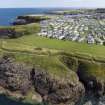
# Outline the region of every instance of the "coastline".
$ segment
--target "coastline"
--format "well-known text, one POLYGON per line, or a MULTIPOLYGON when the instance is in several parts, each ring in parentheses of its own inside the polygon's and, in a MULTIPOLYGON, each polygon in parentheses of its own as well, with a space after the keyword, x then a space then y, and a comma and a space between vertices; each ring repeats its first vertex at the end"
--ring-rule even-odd
MULTIPOLYGON (((35 24, 36 20, 32 21, 28 18, 28 22, 25 24, 22 23, 21 25, 12 26, 13 30, 6 29, 7 31, 5 34, 6 35, 9 36, 7 39, 0 39, 0 45, 1 43, 0 50, 0 72, 1 77, 0 78, 2 86, 10 91, 13 89, 12 91, 16 89, 20 92, 24 92, 25 87, 26 87, 31 90, 30 85, 34 88, 29 95, 25 94, 29 99, 29 100, 34 99, 38 96, 36 96, 31 93, 36 91, 39 94, 40 100, 46 102, 51 103, 55 105, 61 105, 63 102, 63 105, 67 105, 72 103, 73 100, 74 104, 73 105, 83 96, 85 98, 78 104, 81 105, 99 105, 103 104, 104 105, 105 79, 105 71, 104 73, 105 68, 105 64, 104 53, 98 52, 101 47, 103 52, 105 50, 104 46, 100 45, 93 45, 63 40, 60 40, 52 38, 48 38, 36 35, 40 32, 40 24, 41 19, 38 19, 38 22, 36 23, 35 24), (88 90, 89 94, 85 94, 88 90), (8 35, 7 34, 8 31, 9 33, 8 35), (98 56, 102 56, 101 58, 98 56), (28 77, 27 75, 29 75, 29 79, 28 77), (24 85, 21 84, 24 83, 24 85), (103 99, 100 98, 103 97, 103 99), (15 31, 14 29, 15 26, 15 31), (89 54, 86 53, 88 52, 89 54), (17 73, 16 75, 14 74, 17 73), (6 82, 7 84, 4 83, 6 82)), ((32 20, 33 17, 42 16, 41 14, 39 15, 35 15, 31 14, 29 15, 22 15, 23 17, 26 16, 31 17, 32 20)), ((9 95, 8 91, 7 93, 6 92, 7 96, 9 95)), ((28 92, 27 88, 26 90, 26 94, 28 92)), ((46 18, 43 19, 46 20, 46 18)), ((18 99, 21 100, 21 98, 18 99)), ((11 25, 10 28, 11 29, 11 25)))

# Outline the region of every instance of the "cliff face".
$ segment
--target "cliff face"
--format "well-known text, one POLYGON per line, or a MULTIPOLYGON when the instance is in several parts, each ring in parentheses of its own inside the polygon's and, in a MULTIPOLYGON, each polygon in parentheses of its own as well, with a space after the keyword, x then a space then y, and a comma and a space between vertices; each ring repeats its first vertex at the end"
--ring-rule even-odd
POLYGON ((93 94, 97 96, 100 96, 104 95, 105 91, 105 63, 100 61, 96 61, 92 59, 90 60, 81 59, 74 57, 67 56, 63 56, 61 60, 64 64, 68 66, 69 68, 77 73, 80 80, 84 85, 87 91, 88 90, 92 92, 93 92, 93 94))
POLYGON ((20 91, 25 93, 30 87, 31 82, 30 81, 30 75, 29 70, 32 68, 27 67, 23 64, 15 63, 13 60, 13 59, 6 57, 4 57, 0 59, 0 85, 4 87, 5 88, 7 88, 12 91, 20 90, 20 91))
POLYGON ((82 96, 84 93, 84 88, 83 86, 78 80, 78 77, 74 77, 77 79, 77 81, 74 82, 69 80, 64 80, 55 78, 51 76, 51 75, 44 71, 44 72, 40 70, 33 70, 33 81, 34 79, 33 83, 35 87, 35 88, 39 94, 40 93, 43 97, 43 99, 49 103, 51 103, 55 105, 58 104, 64 103, 64 105, 68 104, 66 103, 70 104, 71 102, 75 102, 74 103, 78 101, 81 96, 82 98, 82 96))
MULTIPOLYGON (((85 90, 93 92, 92 95, 94 92, 94 95, 103 96, 105 92, 105 66, 104 62, 98 62, 85 60, 81 59, 77 59, 76 57, 64 56, 62 56, 62 59, 61 59, 64 64, 70 68, 67 72, 68 72, 64 78, 53 74, 44 69, 36 67, 35 64, 33 68, 33 65, 29 66, 24 63, 15 61, 12 57, 4 56, 0 58, 0 86, 14 93, 15 92, 19 91, 23 96, 27 95, 27 94, 32 87, 34 87, 34 92, 37 92, 40 96, 40 100, 44 100, 42 101, 45 102, 49 103, 53 105, 73 105, 85 95, 85 90), (84 86, 82 84, 83 82, 84 86), (85 85, 85 89, 84 87, 85 85)), ((36 99, 36 96, 34 95, 33 94, 32 99, 36 99)))
POLYGON ((103 96, 105 92, 105 64, 101 63, 97 63, 86 61, 88 62, 84 61, 86 62, 83 61, 80 61, 79 63, 78 70, 78 74, 80 78, 80 79, 84 84, 88 90, 92 90, 95 95, 98 96, 103 96))
POLYGON ((46 102, 50 103, 54 105, 58 105, 62 104, 67 105, 73 103, 71 102, 76 103, 84 94, 84 90, 85 92, 83 85, 79 82, 78 77, 75 73, 74 78, 74 82, 72 79, 70 80, 63 78, 61 79, 57 77, 55 77, 50 74, 44 70, 33 67, 29 67, 24 64, 15 62, 14 60, 5 56, 6 57, 0 58, 0 85, 5 88, 11 91, 17 91, 17 90, 21 92, 21 93, 25 95, 32 86, 34 86, 36 92, 38 92, 41 96, 44 102, 46 102))

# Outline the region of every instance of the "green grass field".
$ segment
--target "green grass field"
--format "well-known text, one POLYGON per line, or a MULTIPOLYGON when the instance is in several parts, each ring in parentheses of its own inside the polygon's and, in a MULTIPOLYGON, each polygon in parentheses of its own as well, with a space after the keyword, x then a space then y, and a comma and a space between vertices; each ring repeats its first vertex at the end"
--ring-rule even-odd
MULTIPOLYGON (((80 61, 78 60, 83 60, 83 67, 81 70, 85 77, 92 76, 96 77, 96 79, 101 81, 101 80, 105 81, 105 65, 104 67, 105 61, 105 46, 97 45, 91 45, 84 43, 80 43, 69 41, 53 39, 51 39, 44 37, 37 36, 37 33, 33 34, 25 35, 23 36, 18 38, 10 39, 0 39, 0 56, 7 54, 12 57, 14 57, 17 62, 23 62, 27 64, 27 65, 31 65, 36 66, 45 70, 51 75, 58 79, 65 81, 63 82, 69 81, 73 81, 73 82, 77 81, 77 77, 75 72, 72 70, 61 60, 62 56, 64 56, 69 57, 71 61, 70 61, 73 68, 78 68, 76 64, 74 63, 76 59, 76 62, 80 61), (73 62, 71 58, 75 59, 73 60, 73 62), (96 62, 97 61, 99 62, 96 62)), ((32 94, 30 93, 28 94, 26 98, 26 102, 29 101, 32 94)), ((37 29, 39 29, 38 27, 37 29)), ((77 71, 76 69, 75 71, 77 71)), ((31 29, 31 26, 30 27, 31 29)), ((32 29, 33 31, 33 28, 32 29)))
MULTIPOLYGON (((72 57, 75 57, 76 59, 84 59, 85 60, 91 61, 94 62, 94 61, 105 62, 105 46, 101 46, 101 45, 90 45, 85 43, 77 43, 77 42, 72 42, 73 41, 57 40, 57 39, 50 39, 45 37, 41 37, 36 35, 38 33, 32 34, 31 35, 29 34, 29 35, 24 35, 24 36, 15 39, 0 39, 0 53, 2 55, 6 53, 12 54, 15 57, 16 60, 20 62, 24 62, 28 64, 31 64, 40 67, 48 71, 48 72, 51 73, 51 75, 57 76, 56 75, 59 76, 61 78, 62 77, 63 78, 64 77, 65 78, 67 76, 68 77, 68 75, 72 75, 70 76, 70 79, 74 79, 73 76, 75 77, 74 74, 71 72, 70 74, 68 72, 69 71, 69 68, 60 60, 60 58, 62 55, 68 54, 68 56, 72 56, 72 57)), ((92 68, 93 66, 90 65, 90 66, 88 64, 89 70, 88 70, 88 73, 91 73, 93 75, 93 72, 95 71, 95 72, 97 72, 97 70, 95 71, 95 68, 94 68, 94 71, 93 68, 92 68), (91 67, 92 69, 90 69, 91 67)), ((99 75, 101 76, 101 73, 103 73, 103 75, 105 75, 105 73, 103 72, 103 70, 100 73, 99 75)), ((37 28, 38 30, 39 28, 37 28)), ((104 69, 103 67, 102 69, 104 69)), ((28 26, 31 27, 31 26, 28 26)), ((100 69, 101 69, 101 66, 100 69)))
POLYGON ((71 54, 76 57, 78 58, 89 59, 96 59, 100 61, 104 61, 105 55, 105 46, 95 45, 90 45, 83 43, 78 43, 70 41, 59 40, 55 39, 51 39, 43 37, 38 36, 35 34, 31 35, 27 35, 16 39, 1 39, 0 41, 1 45, 1 53, 4 52, 9 53, 13 53, 15 56, 16 60, 20 61, 24 61, 26 63, 35 64, 36 66, 40 66, 45 69, 51 72, 53 73, 51 74, 57 75, 55 74, 62 76, 63 74, 63 76, 67 74, 68 69, 59 59, 59 55, 61 55, 64 51, 64 53, 71 54))
POLYGON ((42 48, 53 49, 57 50, 61 50, 68 53, 72 53, 78 55, 78 54, 85 55, 93 57, 100 57, 105 58, 105 46, 98 45, 94 45, 90 44, 91 45, 84 43, 80 43, 69 41, 59 40, 55 39, 51 39, 43 37, 37 36, 33 34, 33 35, 24 36, 16 39, 10 39, 4 40, 5 42, 5 47, 8 47, 8 49, 13 47, 17 48, 18 46, 20 50, 24 49, 24 45, 26 49, 30 48, 28 47, 33 48, 37 47, 42 48))

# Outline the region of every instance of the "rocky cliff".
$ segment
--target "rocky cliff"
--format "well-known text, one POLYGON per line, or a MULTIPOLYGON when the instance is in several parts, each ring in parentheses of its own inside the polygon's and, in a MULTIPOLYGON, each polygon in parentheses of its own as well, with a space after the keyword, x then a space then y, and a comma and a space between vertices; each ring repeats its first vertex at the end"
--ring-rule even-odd
POLYGON ((49 17, 44 15, 34 15, 36 16, 32 15, 27 15, 25 16, 18 16, 17 18, 13 23, 13 25, 23 25, 33 23, 39 23, 40 21, 49 19, 49 17))
MULTIPOLYGON (((105 92, 105 66, 104 62, 101 62, 90 60, 79 59, 79 58, 67 55, 62 55, 61 57, 60 55, 60 59, 69 69, 70 70, 66 72, 68 72, 64 78, 53 74, 44 69, 40 67, 36 67, 35 65, 28 65, 25 63, 20 62, 15 60, 14 57, 6 56, 1 57, 0 60, 0 86, 9 91, 8 94, 9 94, 16 97, 18 96, 20 97, 21 96, 21 99, 24 100, 24 97, 30 92, 28 91, 32 91, 33 94, 31 98, 33 99, 31 100, 36 100, 39 102, 50 103, 48 104, 55 105, 79 105, 77 104, 76 104, 82 97, 87 98, 87 96, 90 100, 90 93, 95 100, 94 101, 95 103, 98 102, 101 102, 95 101, 101 98, 100 96, 104 96, 105 92), (17 95, 16 94, 18 90, 21 95, 17 95), (34 90, 34 91, 31 90, 33 86, 34 90), (12 92, 12 94, 9 93, 12 92), (14 92, 15 94, 15 95, 13 94, 14 92), (86 90, 86 95, 85 93, 86 90), (35 94, 37 93, 38 95, 35 94), (84 87, 83 85, 84 83, 84 87)), ((8 93, 7 92, 3 92, 6 94, 8 93)), ((81 105, 85 105, 83 104, 78 104, 81 105)), ((98 105, 100 105, 101 104, 96 104, 98 105)), ((94 105, 96 105, 95 104, 91 104, 94 105)), ((1 91, 1 87, 0 89, 1 91)))
MULTIPOLYGON (((50 103, 53 105, 71 105, 71 103, 75 103, 74 104, 83 96, 85 91, 84 87, 79 81, 78 77, 75 72, 74 78, 76 79, 70 79, 72 80, 65 78, 59 78, 53 75, 52 75, 45 70, 44 70, 40 68, 33 67, 28 66, 23 63, 16 62, 14 59, 6 56, 5 56, 1 58, 0 59, 0 86, 2 86, 4 88, 8 89, 8 90, 13 92, 20 91, 22 95, 25 95, 30 90, 33 85, 34 87, 36 92, 41 95, 42 98, 44 102, 50 103)), ((69 76, 71 76, 69 70, 68 72, 69 76)))
POLYGON ((92 92, 94 92, 92 93, 96 96, 103 96, 105 93, 105 62, 103 61, 97 61, 94 59, 87 60, 85 59, 75 57, 67 55, 68 56, 62 56, 61 59, 62 62, 69 67, 69 68, 77 73, 80 80, 84 85, 86 90, 88 90, 92 92))

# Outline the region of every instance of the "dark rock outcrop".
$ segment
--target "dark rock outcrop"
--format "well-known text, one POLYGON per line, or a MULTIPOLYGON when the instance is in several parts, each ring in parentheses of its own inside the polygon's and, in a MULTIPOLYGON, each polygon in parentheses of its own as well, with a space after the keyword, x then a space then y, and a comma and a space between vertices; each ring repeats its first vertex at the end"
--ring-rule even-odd
POLYGON ((26 94, 32 85, 35 87, 36 92, 38 92, 42 97, 44 102, 46 102, 50 103, 54 105, 60 105, 60 104, 64 105, 68 105, 72 103, 72 102, 76 103, 84 94, 84 86, 80 83, 76 74, 75 74, 73 78, 75 78, 74 80, 69 78, 70 79, 60 78, 52 75, 46 71, 41 69, 35 68, 31 69, 33 68, 27 66, 24 64, 16 62, 12 59, 10 57, 4 56, 4 57, 0 59, 0 86, 4 87, 5 88, 10 90, 11 91, 20 91, 25 94, 25 92, 26 94))
POLYGON ((20 31, 16 31, 16 29, 11 27, 7 28, 3 27, 5 28, 0 28, 0 39, 1 37, 4 38, 16 38, 21 36, 24 35, 25 31, 24 33, 24 30, 19 32, 20 31))
POLYGON ((63 56, 60 58, 63 63, 69 68, 77 73, 80 80, 84 85, 86 89, 86 90, 90 91, 96 96, 101 96, 105 94, 105 62, 103 60, 99 59, 100 60, 90 59, 90 60, 88 59, 78 58, 68 55, 64 56, 63 56))
POLYGON ((94 95, 99 96, 101 96, 105 94, 105 84, 104 69, 102 67, 104 65, 99 64, 95 63, 95 64, 91 62, 85 62, 81 61, 79 64, 78 69, 78 74, 80 79, 84 84, 87 89, 87 90, 92 91, 94 95), (101 65, 101 68, 100 66, 101 65))
POLYGON ((1 28, 0 31, 0 37, 7 38, 10 36, 15 36, 15 34, 16 34, 14 29, 10 28, 1 28))
POLYGON ((16 63, 14 62, 13 59, 7 57, 3 57, 5 58, 0 59, 0 85, 4 87, 4 88, 8 88, 9 90, 14 91, 19 90, 23 93, 27 92, 30 87, 31 82, 30 81, 30 74, 29 70, 32 70, 29 68, 25 66, 27 65, 20 63, 22 64, 16 63))
MULTIPOLYGON (((76 102, 83 96, 84 92, 84 88, 82 84, 78 81, 78 79, 77 80, 76 82, 71 81, 67 80, 58 79, 54 77, 53 77, 48 73, 45 71, 40 70, 36 69, 34 69, 33 72, 34 76, 33 74, 34 85, 37 92, 41 94, 45 102, 46 100, 49 103, 51 103, 55 105, 58 104, 56 105, 63 103, 65 105, 71 104, 73 102, 75 103, 76 102)), ((77 77, 76 77, 75 78, 79 78, 77 77)))
POLYGON ((33 23, 37 23, 43 20, 45 20, 50 19, 48 17, 41 15, 43 16, 38 15, 40 16, 33 16, 29 15, 31 16, 25 15, 27 16, 18 16, 17 18, 13 23, 13 25, 23 25, 33 23))
POLYGON ((27 21, 24 19, 17 19, 11 24, 16 25, 23 25, 27 24, 27 21))

